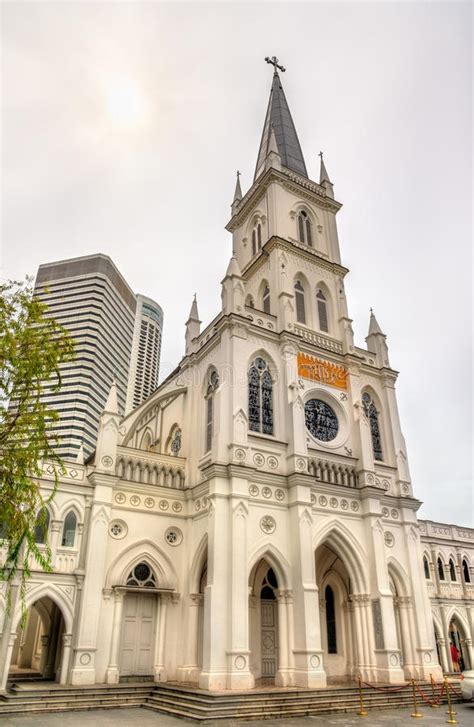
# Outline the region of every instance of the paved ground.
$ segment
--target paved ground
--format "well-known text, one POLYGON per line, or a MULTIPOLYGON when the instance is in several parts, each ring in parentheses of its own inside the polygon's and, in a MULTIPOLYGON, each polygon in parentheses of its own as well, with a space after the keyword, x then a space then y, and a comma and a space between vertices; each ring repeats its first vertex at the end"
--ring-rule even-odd
MULTIPOLYGON (((162 715, 145 709, 135 708, 109 710, 93 710, 85 712, 68 712, 54 714, 7 717, 0 718, 0 727, 184 727, 196 723, 162 715)), ((215 725, 221 727, 271 727, 318 727, 336 725, 351 725, 362 724, 368 727, 398 727, 402 725, 413 725, 419 723, 429 726, 446 724, 446 709, 421 709, 423 716, 423 720, 413 720, 408 709, 373 712, 364 718, 349 714, 334 716, 330 715, 265 721, 252 721, 206 722, 207 726, 215 725)), ((471 727, 474 723, 474 703, 456 705, 457 717, 460 727, 471 727)))

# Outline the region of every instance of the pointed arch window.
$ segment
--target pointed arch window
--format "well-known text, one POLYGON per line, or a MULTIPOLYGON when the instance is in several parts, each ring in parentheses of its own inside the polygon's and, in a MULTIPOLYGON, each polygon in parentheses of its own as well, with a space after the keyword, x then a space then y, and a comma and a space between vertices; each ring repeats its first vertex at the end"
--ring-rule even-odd
POLYGON ((155 575, 148 564, 146 562, 142 561, 135 566, 130 572, 126 582, 127 586, 135 587, 156 588, 157 586, 155 575))
POLYGON ((67 513, 64 522, 61 545, 64 547, 74 547, 77 523, 77 518, 75 513, 72 510, 67 513))
POLYGON ((430 572, 428 560, 426 556, 424 556, 423 559, 424 574, 426 579, 430 579, 430 572))
POLYGON ((471 581, 469 567, 467 562, 466 559, 463 559, 462 563, 463 575, 465 583, 470 583, 471 581))
POLYGON ((259 221, 254 227, 252 233, 252 252, 254 256, 261 250, 262 246, 262 233, 261 224, 259 221))
POLYGON ((219 385, 219 378, 217 372, 214 370, 210 373, 206 395, 206 431, 205 450, 206 452, 210 450, 212 446, 212 442, 214 426, 214 395, 219 385))
POLYGON ((298 215, 298 238, 300 242, 309 246, 312 246, 312 231, 311 222, 308 215, 306 211, 302 210, 298 215))
POLYGON ((316 296, 318 313, 319 327, 320 331, 329 332, 328 318, 327 301, 325 296, 321 289, 318 289, 316 296))
POLYGON ((437 561, 438 575, 440 580, 443 581, 445 580, 444 566, 442 561, 440 557, 438 557, 437 561))
POLYGON ((266 285, 263 292, 263 311, 266 313, 270 314, 270 290, 268 286, 269 285, 266 285))
POLYGON ((450 558, 449 563, 450 580, 452 581, 456 581, 456 577, 455 566, 454 562, 452 558, 450 558))
POLYGON ((301 323, 306 324, 305 299, 304 289, 302 284, 300 280, 297 280, 294 285, 295 302, 296 310, 296 316, 297 322, 301 323))
POLYGON ((37 516, 36 521, 34 533, 35 541, 38 544, 45 544, 50 522, 50 515, 48 509, 44 506, 39 512, 37 516))
POLYGON ((268 365, 263 358, 257 357, 251 365, 248 371, 248 397, 249 427, 251 431, 272 435, 273 433, 273 382, 268 365))
POLYGON ((363 406, 365 415, 369 421, 371 434, 374 459, 379 461, 383 461, 383 457, 381 437, 379 423, 379 415, 374 402, 371 396, 368 392, 364 392, 362 395, 363 406))
POLYGON ((335 602, 333 589, 328 585, 325 590, 326 614, 327 640, 329 654, 333 654, 337 653, 337 640, 336 625, 335 602))

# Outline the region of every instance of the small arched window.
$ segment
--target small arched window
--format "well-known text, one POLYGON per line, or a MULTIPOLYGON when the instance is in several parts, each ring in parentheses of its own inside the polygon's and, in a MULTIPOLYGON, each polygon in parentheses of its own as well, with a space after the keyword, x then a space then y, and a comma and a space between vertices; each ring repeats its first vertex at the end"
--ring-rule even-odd
POLYGON ((214 394, 219 385, 219 380, 217 372, 214 370, 210 373, 206 395, 206 433, 205 450, 206 452, 210 450, 212 446, 212 442, 214 426, 214 394))
POLYGON ((157 586, 155 575, 148 564, 145 562, 140 562, 132 569, 126 581, 126 585, 132 587, 137 587, 156 588, 157 586))
POLYGON ((362 394, 362 401, 365 415, 369 421, 371 434, 374 459, 379 461, 383 461, 383 456, 380 429, 378 419, 379 415, 374 402, 371 396, 367 391, 362 394))
POLYGON ((426 556, 423 557, 424 574, 426 579, 430 579, 430 572, 428 560, 426 556))
POLYGON ((437 564, 439 579, 442 581, 446 580, 445 579, 444 566, 442 561, 440 557, 439 556, 437 560, 437 564))
POLYGON ((50 515, 48 510, 45 506, 39 512, 36 519, 35 530, 34 532, 35 536, 35 542, 38 544, 44 544, 46 541, 47 534, 49 527, 50 519, 50 515))
POLYGON ((263 358, 257 357, 251 365, 248 371, 248 396, 249 426, 250 430, 266 434, 273 434, 273 384, 268 365, 263 358))
POLYGON ((318 315, 319 323, 319 329, 324 332, 329 332, 328 318, 327 303, 326 298, 324 294, 321 289, 318 289, 316 296, 317 302, 318 315))
POLYGON ((452 558, 450 558, 449 563, 450 580, 452 581, 456 581, 456 578, 455 565, 452 558))
POLYGON ((264 312, 269 314, 270 312, 270 291, 268 285, 264 287, 263 296, 263 310, 264 312))
POLYGON ((298 279, 294 285, 295 302, 296 310, 296 317, 298 322, 301 323, 306 324, 305 301, 304 289, 302 284, 298 279))
POLYGON ((75 538, 77 522, 77 518, 75 513, 71 509, 67 514, 64 522, 61 545, 64 547, 73 547, 75 542, 75 538))
POLYGON ((335 602, 333 589, 329 586, 326 586, 325 592, 326 610, 327 641, 329 654, 337 654, 337 644, 336 623, 335 602))
POLYGON ((254 256, 261 250, 262 246, 262 233, 261 224, 259 221, 255 226, 252 232, 252 252, 254 256))
POLYGON ((471 581, 469 567, 467 561, 463 558, 462 565, 464 581, 469 584, 471 581))
POLYGON ((298 215, 298 237, 299 241, 312 247, 312 235, 311 222, 307 213, 303 209, 298 215))

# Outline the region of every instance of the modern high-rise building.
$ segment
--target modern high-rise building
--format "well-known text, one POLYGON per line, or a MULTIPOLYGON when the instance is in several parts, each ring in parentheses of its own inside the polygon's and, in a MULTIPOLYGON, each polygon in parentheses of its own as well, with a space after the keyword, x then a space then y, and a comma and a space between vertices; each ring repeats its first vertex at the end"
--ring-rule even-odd
POLYGON ((82 445, 86 457, 94 449, 100 414, 104 407, 112 380, 116 379, 119 410, 123 413, 138 405, 157 387, 163 316, 160 306, 152 300, 134 293, 109 257, 102 253, 40 265, 35 283, 35 296, 47 303, 49 314, 68 330, 75 343, 75 360, 61 366, 62 385, 60 391, 53 391, 53 381, 45 382, 43 396, 50 406, 59 412, 60 418, 53 428, 59 439, 57 451, 64 459, 75 459, 82 445))

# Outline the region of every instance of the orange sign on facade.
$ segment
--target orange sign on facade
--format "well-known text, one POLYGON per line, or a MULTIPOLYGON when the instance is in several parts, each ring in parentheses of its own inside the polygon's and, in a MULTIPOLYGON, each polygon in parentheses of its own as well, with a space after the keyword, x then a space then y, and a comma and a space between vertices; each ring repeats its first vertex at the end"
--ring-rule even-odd
POLYGON ((348 372, 344 367, 298 352, 297 358, 298 372, 298 376, 320 382, 339 389, 347 390, 348 386, 347 382, 348 372))

